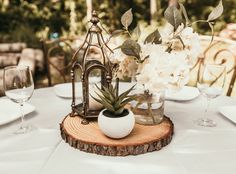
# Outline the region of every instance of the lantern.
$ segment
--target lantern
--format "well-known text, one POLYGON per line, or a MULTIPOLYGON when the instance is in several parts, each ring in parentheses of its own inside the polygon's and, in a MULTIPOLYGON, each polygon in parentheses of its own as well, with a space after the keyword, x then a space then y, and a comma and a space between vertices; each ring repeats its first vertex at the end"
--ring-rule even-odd
POLYGON ((90 101, 97 102, 90 96, 90 92, 94 92, 90 89, 89 80, 89 76, 92 71, 96 69, 100 71, 101 81, 101 86, 109 87, 111 83, 112 79, 112 70, 114 66, 111 63, 108 58, 108 52, 113 52, 107 45, 104 40, 102 33, 102 29, 98 25, 99 19, 95 11, 92 12, 92 17, 90 21, 92 24, 88 31, 86 35, 85 40, 79 49, 75 53, 72 58, 73 63, 71 71, 72 87, 72 111, 71 116, 79 116, 83 118, 82 124, 87 124, 89 119, 98 117, 99 112, 101 111, 102 107, 94 107, 90 106, 95 104, 90 101), (81 72, 82 94, 82 103, 76 105, 75 102, 76 97, 75 90, 75 73, 78 68, 81 72), (96 48, 97 51, 99 51, 99 56, 93 57, 87 55, 92 48, 96 48), (75 58, 80 55, 82 55, 82 60, 79 61, 75 58))

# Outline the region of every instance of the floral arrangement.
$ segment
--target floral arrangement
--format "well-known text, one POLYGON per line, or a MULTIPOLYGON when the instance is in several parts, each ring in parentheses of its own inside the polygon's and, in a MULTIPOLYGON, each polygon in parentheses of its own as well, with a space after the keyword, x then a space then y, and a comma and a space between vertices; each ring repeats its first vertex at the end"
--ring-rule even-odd
POLYGON ((130 9, 123 14, 121 18, 121 22, 123 26, 123 29, 114 31, 112 35, 114 36, 118 36, 126 34, 129 37, 120 46, 114 49, 114 53, 111 57, 111 62, 120 64, 115 74, 118 78, 131 77, 135 78, 137 82, 137 87, 143 91, 147 91, 150 93, 154 93, 166 88, 180 88, 188 82, 190 69, 197 61, 200 50, 200 41, 198 33, 194 32, 192 25, 201 22, 208 23, 212 31, 212 40, 214 35, 213 24, 214 20, 221 16, 223 9, 222 1, 220 1, 218 5, 214 8, 209 15, 207 20, 199 20, 194 22, 190 22, 185 8, 182 3, 178 3, 178 7, 174 6, 169 6, 164 13, 164 16, 168 23, 167 27, 161 31, 157 29, 151 33, 143 40, 141 38, 141 30, 139 25, 131 32, 129 28, 133 18, 132 9, 130 9))

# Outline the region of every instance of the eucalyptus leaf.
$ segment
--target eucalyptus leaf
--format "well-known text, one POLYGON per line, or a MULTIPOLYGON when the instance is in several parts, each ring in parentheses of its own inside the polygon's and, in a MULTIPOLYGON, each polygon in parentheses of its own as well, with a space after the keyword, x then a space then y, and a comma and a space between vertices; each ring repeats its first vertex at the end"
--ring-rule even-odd
POLYGON ((137 25, 133 31, 133 33, 136 41, 137 40, 138 40, 141 34, 141 31, 139 25, 137 25))
POLYGON ((145 44, 150 43, 161 44, 162 43, 161 36, 157 28, 156 30, 147 36, 144 42, 145 44))
POLYGON ((180 9, 184 16, 186 23, 187 26, 190 22, 190 21, 187 14, 186 10, 183 4, 179 2, 180 9))
POLYGON ((121 22, 124 27, 126 28, 124 29, 128 29, 128 28, 132 22, 133 20, 133 18, 132 9, 130 9, 124 13, 121 18, 121 22))
POLYGON ((112 32, 111 37, 115 37, 120 35, 124 33, 124 30, 120 29, 118 30, 116 30, 112 32))
POLYGON ((174 28, 175 31, 182 22, 182 17, 181 13, 177 8, 176 6, 170 6, 165 10, 164 15, 165 18, 174 28))
POLYGON ((125 41, 124 42, 121 46, 121 51, 125 54, 129 56, 133 56, 138 58, 141 51, 141 47, 140 46, 136 41, 129 39, 125 41))
POLYGON ((222 0, 220 0, 219 4, 213 9, 209 15, 207 21, 209 21, 207 22, 212 21, 216 19, 222 15, 223 11, 223 7, 222 0))

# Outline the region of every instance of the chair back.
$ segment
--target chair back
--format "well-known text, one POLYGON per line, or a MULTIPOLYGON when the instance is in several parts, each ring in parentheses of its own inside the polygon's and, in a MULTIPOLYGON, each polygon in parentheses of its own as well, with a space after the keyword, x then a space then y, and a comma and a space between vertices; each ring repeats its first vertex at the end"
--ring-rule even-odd
POLYGON ((52 86, 52 85, 60 83, 70 82, 70 73, 72 62, 71 57, 72 59, 73 55, 80 45, 81 45, 82 41, 79 37, 70 37, 66 38, 61 38, 53 40, 43 40, 42 43, 42 47, 44 52, 45 64, 45 69, 48 81, 48 86, 52 86))
POLYGON ((192 86, 196 86, 197 85, 197 81, 200 76, 204 64, 214 64, 225 65, 226 67, 227 75, 225 83, 225 93, 228 97, 232 95, 234 91, 233 90, 236 77, 236 41, 231 40, 219 37, 214 37, 214 41, 210 44, 211 40, 211 36, 200 36, 201 44, 202 48, 201 53, 198 60, 192 68, 191 71, 191 76, 188 85, 192 86))

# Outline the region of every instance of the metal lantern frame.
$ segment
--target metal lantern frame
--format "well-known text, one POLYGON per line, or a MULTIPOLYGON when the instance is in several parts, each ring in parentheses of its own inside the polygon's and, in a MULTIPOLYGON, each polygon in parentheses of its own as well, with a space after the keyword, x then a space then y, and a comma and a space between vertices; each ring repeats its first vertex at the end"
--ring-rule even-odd
MULTIPOLYGON (((89 119, 96 118, 101 110, 91 110, 89 107, 89 76, 90 72, 96 69, 101 70, 101 86, 107 87, 111 84, 112 78, 112 70, 114 66, 110 61, 107 54, 108 49, 112 54, 112 50, 109 48, 104 40, 102 33, 102 29, 98 25, 99 19, 95 11, 92 12, 92 17, 90 21, 92 24, 88 31, 86 35, 85 40, 78 50, 77 49, 72 58, 73 63, 72 64, 71 74, 72 86, 72 102, 71 106, 72 110, 71 116, 79 116, 83 118, 82 124, 87 124, 89 119), (80 69, 81 73, 82 90, 83 98, 82 103, 75 105, 75 71, 80 69), (88 59, 87 55, 91 47, 95 47, 99 49, 101 54, 100 61, 97 59, 88 59), (75 59, 82 51, 82 61, 80 62, 75 59), (93 43, 94 35, 96 38, 97 43, 93 43)), ((118 84, 117 87, 118 89, 118 84)))

